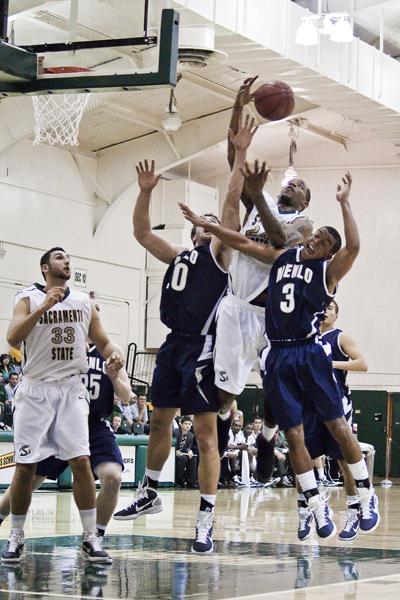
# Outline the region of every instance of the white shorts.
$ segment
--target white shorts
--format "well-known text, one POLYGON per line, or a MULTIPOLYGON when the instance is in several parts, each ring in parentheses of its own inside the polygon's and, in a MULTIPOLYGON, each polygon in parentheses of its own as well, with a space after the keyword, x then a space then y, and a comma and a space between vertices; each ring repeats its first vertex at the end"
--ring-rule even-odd
POLYGON ((88 430, 89 400, 88 393, 79 376, 74 376, 61 381, 48 383, 27 378, 23 378, 16 391, 14 399, 13 427, 14 431, 15 463, 36 463, 50 456, 54 456, 62 460, 69 460, 78 456, 89 455, 89 434, 88 430))
POLYGON ((259 371, 258 356, 267 343, 265 335, 265 309, 248 303, 232 295, 227 295, 220 303, 217 316, 216 342, 214 355, 215 383, 217 387, 235 395, 240 394, 247 383, 252 370, 259 371))

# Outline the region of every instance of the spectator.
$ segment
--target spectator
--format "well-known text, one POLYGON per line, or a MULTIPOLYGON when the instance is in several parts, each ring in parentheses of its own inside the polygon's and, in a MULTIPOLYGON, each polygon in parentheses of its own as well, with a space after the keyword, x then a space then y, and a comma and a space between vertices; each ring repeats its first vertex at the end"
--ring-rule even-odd
POLYGON ((131 432, 126 428, 128 427, 124 427, 122 416, 115 413, 112 417, 112 423, 111 423, 114 434, 128 434, 131 432))
POLYGON ((253 419, 253 433, 255 437, 256 438, 261 431, 263 423, 261 418, 259 415, 255 415, 253 419))
POLYGON ((279 487, 293 487, 293 480, 290 473, 291 469, 289 458, 289 451, 287 442, 283 431, 279 431, 276 435, 276 443, 274 451, 275 461, 275 465, 277 472, 277 476, 280 478, 279 487))
POLYGON ((139 395, 137 398, 136 404, 133 404, 131 407, 132 418, 134 422, 139 423, 144 425, 148 423, 147 400, 146 395, 139 395))
POLYGON ((9 354, 4 354, 0 355, 0 371, 2 372, 4 384, 8 384, 9 376, 12 371, 11 365, 10 364, 11 362, 11 358, 9 354))
POLYGON ((121 400, 119 408, 120 408, 123 419, 127 421, 131 429, 133 424, 132 412, 131 408, 133 408, 128 399, 124 399, 126 400, 121 400))
POLYGON ((244 434, 241 428, 240 420, 236 419, 232 423, 231 429, 229 433, 229 437, 228 448, 225 454, 225 458, 227 458, 228 466, 224 458, 221 464, 221 472, 224 483, 230 480, 235 484, 240 485, 241 481, 238 474, 241 472, 241 450, 247 450, 247 448, 244 434))
POLYGON ((198 487, 196 481, 197 457, 193 451, 194 435, 190 430, 192 426, 192 422, 190 416, 183 416, 180 420, 180 428, 177 439, 176 450, 176 486, 183 488, 186 481, 188 488, 194 489, 198 487))
POLYGON ((19 377, 18 373, 10 372, 9 376, 9 380, 7 384, 8 385, 4 385, 7 396, 7 401, 12 402, 14 397, 15 391, 19 381, 19 377))
POLYGON ((243 412, 242 411, 238 409, 237 401, 235 399, 232 404, 231 412, 232 420, 232 421, 237 420, 239 421, 241 429, 242 428, 243 428, 244 423, 244 419, 243 412))
POLYGON ((11 358, 11 369, 18 374, 21 372, 21 368, 23 357, 22 351, 21 350, 22 346, 22 342, 16 346, 9 349, 9 354, 11 358))
POLYGON ((4 382, 4 380, 2 372, 0 372, 0 403, 4 405, 7 399, 7 393, 5 389, 4 382))

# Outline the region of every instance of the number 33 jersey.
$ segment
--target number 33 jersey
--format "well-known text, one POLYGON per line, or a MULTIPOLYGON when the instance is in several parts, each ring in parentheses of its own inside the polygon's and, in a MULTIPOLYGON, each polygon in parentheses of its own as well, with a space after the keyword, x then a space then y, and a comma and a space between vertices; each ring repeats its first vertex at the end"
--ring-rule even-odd
POLYGON ((266 333, 270 341, 291 341, 302 340, 316 335, 319 331, 319 324, 325 308, 331 301, 336 293, 330 294, 327 287, 326 278, 326 271, 329 261, 321 260, 300 260, 301 247, 288 250, 280 255, 274 263, 270 272, 266 308, 266 333))
POLYGON ((226 291, 228 280, 227 272, 219 266, 209 245, 195 247, 192 251, 186 250, 178 254, 167 270, 163 281, 160 308, 161 321, 174 332, 186 335, 207 335, 215 333, 215 317, 218 305, 226 291))
MULTIPOLYGON (((87 294, 67 288, 64 299, 45 312, 26 339, 24 345, 24 354, 23 375, 33 379, 50 382, 57 381, 69 376, 86 372, 88 368, 86 353, 86 343, 91 315, 91 309, 90 300, 87 294)), ((39 284, 35 284, 16 294, 15 305, 23 298, 28 298, 30 302, 30 312, 32 312, 44 302, 46 294, 44 287, 39 284)))

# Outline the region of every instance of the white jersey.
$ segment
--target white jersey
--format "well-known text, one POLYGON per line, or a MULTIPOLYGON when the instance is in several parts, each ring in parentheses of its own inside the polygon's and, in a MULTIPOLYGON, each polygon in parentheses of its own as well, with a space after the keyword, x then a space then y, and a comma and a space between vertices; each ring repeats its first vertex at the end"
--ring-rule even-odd
MULTIPOLYGON (((24 376, 45 382, 54 382, 73 375, 87 372, 88 368, 86 353, 86 343, 91 315, 91 307, 90 300, 87 294, 67 288, 66 294, 63 300, 44 313, 25 341, 25 355, 22 371, 24 376)), ((23 298, 29 298, 30 304, 30 312, 32 312, 44 302, 45 296, 44 286, 35 284, 15 294, 15 305, 23 298)))
MULTIPOLYGON (((272 265, 263 263, 254 258, 239 251, 233 250, 232 257, 229 269, 229 292, 247 302, 250 302, 256 298, 266 289, 272 265)), ((258 243, 265 244, 269 243, 256 208, 254 206, 240 232, 241 234, 258 243)), ((283 224, 289 224, 299 217, 300 213, 296 211, 292 213, 280 213, 276 202, 269 195, 264 192, 263 195, 271 211, 283 224)))

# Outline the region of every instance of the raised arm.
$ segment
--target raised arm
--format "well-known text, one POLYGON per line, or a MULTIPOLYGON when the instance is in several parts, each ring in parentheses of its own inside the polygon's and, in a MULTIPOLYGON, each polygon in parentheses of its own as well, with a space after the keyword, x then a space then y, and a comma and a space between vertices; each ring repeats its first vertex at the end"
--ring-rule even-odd
POLYGON ((271 264, 284 250, 273 248, 272 246, 256 243, 239 233, 212 222, 203 219, 197 215, 185 204, 179 202, 179 205, 185 218, 195 225, 203 227, 221 240, 224 244, 251 256, 262 262, 271 264))
MULTIPOLYGON (((254 127, 254 120, 247 115, 243 126, 242 123, 242 118, 239 119, 239 127, 237 133, 229 132, 229 137, 235 148, 235 160, 231 176, 229 181, 227 193, 222 207, 221 216, 221 224, 229 229, 238 230, 240 227, 240 199, 243 187, 244 178, 242 171, 245 163, 246 153, 249 146, 258 127, 254 127)), ((223 268, 228 268, 230 258, 231 248, 225 246, 219 238, 213 237, 211 244, 214 255, 223 268)))
POLYGON ((364 357, 358 348, 353 338, 344 332, 339 333, 339 340, 340 346, 345 354, 349 357, 349 361, 332 361, 333 368, 346 371, 365 372, 368 370, 368 366, 364 357))
POLYGON ((336 198, 341 207, 344 227, 345 239, 345 246, 338 251, 333 258, 327 268, 327 282, 329 291, 332 292, 337 284, 347 273, 351 268, 360 250, 360 240, 357 225, 351 210, 349 199, 352 182, 351 174, 348 171, 342 179, 342 183, 337 186, 336 198))
POLYGON ((65 289, 61 287, 53 287, 46 295, 42 304, 30 313, 30 302, 29 298, 23 298, 15 305, 13 316, 7 331, 7 341, 11 346, 15 346, 26 339, 45 312, 63 299, 65 294, 65 289))
POLYGON ((170 264, 179 253, 182 252, 183 248, 172 244, 152 231, 151 226, 149 213, 150 209, 150 203, 152 191, 155 187, 160 179, 160 175, 155 175, 155 164, 153 159, 149 165, 148 159, 143 162, 139 162, 136 168, 138 176, 138 182, 140 190, 133 213, 133 230, 134 236, 139 243, 154 256, 161 261, 165 263, 170 264))

